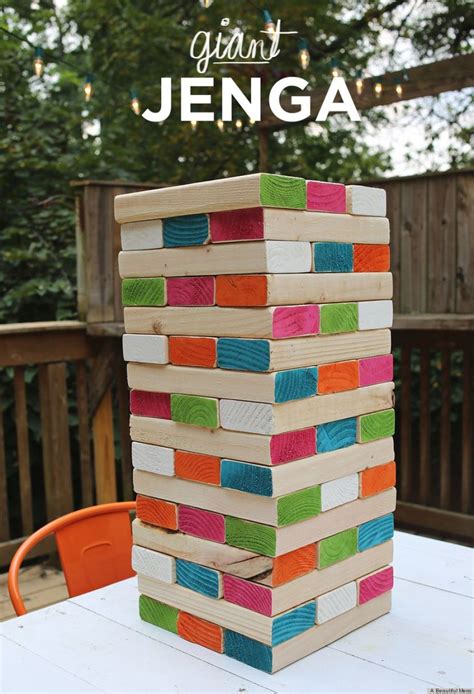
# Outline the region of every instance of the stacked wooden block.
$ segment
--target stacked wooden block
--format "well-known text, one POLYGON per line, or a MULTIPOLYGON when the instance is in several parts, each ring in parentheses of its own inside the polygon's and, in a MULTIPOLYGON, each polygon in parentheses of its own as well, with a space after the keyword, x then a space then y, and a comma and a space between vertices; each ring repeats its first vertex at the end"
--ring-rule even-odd
POLYGON ((125 316, 124 357, 129 363, 132 451, 137 508, 134 530, 133 565, 138 574, 141 618, 187 639, 272 673, 389 611, 393 576, 391 564, 395 493, 393 371, 390 342, 392 279, 389 270, 389 226, 385 214, 385 194, 382 190, 261 174, 242 177, 124 195, 116 198, 116 217, 121 226, 123 252, 119 258, 125 316))

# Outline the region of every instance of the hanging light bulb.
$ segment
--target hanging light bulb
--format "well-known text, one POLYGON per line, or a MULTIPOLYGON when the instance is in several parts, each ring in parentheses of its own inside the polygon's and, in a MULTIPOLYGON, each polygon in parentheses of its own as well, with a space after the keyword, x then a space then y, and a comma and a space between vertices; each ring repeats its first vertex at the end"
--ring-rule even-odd
POLYGON ((362 70, 357 70, 356 77, 356 83, 355 81, 357 94, 360 95, 362 92, 364 87, 364 83, 362 70))
POLYGON ((130 106, 131 110, 133 111, 136 116, 140 115, 141 111, 141 109, 140 102, 138 98, 138 94, 136 90, 132 89, 130 92, 130 99, 131 97, 130 106))
POLYGON ((44 62, 43 57, 44 53, 42 47, 35 47, 34 54, 34 59, 33 64, 36 77, 41 77, 43 73, 44 69, 44 62))
POLYGON ((255 119, 251 118, 249 118, 249 125, 253 126, 254 124, 255 126, 255 121, 256 123, 255 119))
POLYGON ((395 91, 399 98, 401 98, 403 94, 403 88, 400 80, 398 78, 396 81, 395 91))
POLYGON ((305 70, 308 68, 310 61, 310 56, 308 48, 308 43, 306 39, 302 38, 298 41, 299 51, 298 55, 299 63, 303 70, 305 70))
POLYGON ((86 103, 87 102, 89 102, 92 96, 93 92, 93 87, 92 85, 93 77, 91 74, 87 74, 85 79, 83 89, 86 103))
POLYGON ((335 78, 340 77, 341 73, 339 67, 339 62, 336 58, 332 58, 334 59, 331 59, 331 74, 333 78, 335 78))
POLYGON ((195 131, 197 127, 197 121, 195 120, 191 120, 190 123, 192 130, 195 131))
POLYGON ((276 27, 274 22, 269 11, 264 9, 262 13, 264 20, 264 29, 267 33, 272 41, 274 40, 276 27))
POLYGON ((235 126, 238 131, 242 130, 243 124, 242 119, 238 118, 235 123, 235 126))
POLYGON ((218 118, 216 122, 216 124, 218 128, 221 133, 224 131, 224 123, 222 119, 223 118, 218 118))
POLYGON ((207 9, 212 5, 214 0, 199 0, 200 5, 205 9, 207 9))
POLYGON ((381 95, 383 90, 383 86, 381 81, 377 81, 375 84, 374 89, 376 97, 376 98, 380 98, 381 95))

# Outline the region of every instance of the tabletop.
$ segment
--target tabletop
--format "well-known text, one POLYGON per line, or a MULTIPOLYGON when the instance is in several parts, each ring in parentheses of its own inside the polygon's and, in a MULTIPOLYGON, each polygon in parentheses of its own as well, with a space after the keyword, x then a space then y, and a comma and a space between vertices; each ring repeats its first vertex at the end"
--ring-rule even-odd
POLYGON ((466 547, 398 532, 395 538, 395 581, 392 612, 273 675, 267 674, 191 643, 142 621, 138 617, 136 579, 130 579, 0 624, 0 691, 7 692, 235 692, 241 694, 252 692, 425 692, 430 688, 467 688, 473 686, 472 663, 473 551, 466 547))

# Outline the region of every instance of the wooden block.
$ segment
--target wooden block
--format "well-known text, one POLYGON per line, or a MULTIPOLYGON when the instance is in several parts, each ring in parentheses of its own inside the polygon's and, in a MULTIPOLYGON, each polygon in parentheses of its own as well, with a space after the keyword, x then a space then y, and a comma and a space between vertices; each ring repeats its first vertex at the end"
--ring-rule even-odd
POLYGON ((357 527, 352 527, 345 530, 320 540, 318 552, 318 568, 323 569, 354 555, 358 552, 357 527))
POLYGON ((355 303, 340 303, 338 304, 329 304, 320 306, 321 314, 321 333, 325 334, 332 333, 352 332, 358 330, 359 326, 358 321, 358 305, 355 303))
POLYGON ((192 425, 210 428, 215 428, 219 426, 218 400, 214 399, 191 395, 171 394, 171 419, 174 421, 192 425))
POLYGON ((351 273, 353 270, 353 245, 349 243, 338 243, 318 242, 313 245, 313 268, 315 273, 351 273))
POLYGON ((121 226, 121 240, 122 250, 145 250, 163 247, 163 238, 162 221, 158 219, 152 220, 125 224, 121 226))
POLYGON ((178 509, 178 524, 179 530, 191 535, 221 543, 225 542, 225 518, 220 514, 202 510, 183 505, 180 505, 178 509))
POLYGON ((221 483, 222 487, 269 497, 273 495, 272 471, 269 467, 254 465, 248 463, 225 459, 221 460, 221 483))
POLYGON ((161 277, 148 277, 133 279, 127 278, 122 281, 122 304, 125 306, 164 306, 166 303, 166 290, 165 279, 161 277))
POLYGON ((260 176, 260 201, 262 206, 298 209, 305 209, 306 205, 306 185, 304 179, 300 178, 286 176, 266 174, 262 173, 260 176))
POLYGON ((166 476, 175 476, 175 452, 173 449, 155 445, 141 443, 132 441, 132 462, 134 469, 136 469, 166 476))
POLYGON ((274 374, 274 399, 275 403, 282 403, 305 398, 316 395, 318 380, 318 369, 314 367, 312 368, 303 368, 281 371, 274 374))
POLYGON ((309 180, 306 181, 307 201, 307 209, 321 211, 336 213, 346 213, 346 197, 345 186, 341 184, 309 180))
POLYGON ((221 481, 221 462, 219 457, 177 450, 175 453, 175 473, 177 477, 206 484, 220 485, 221 481))
POLYGON ((321 511, 321 490, 320 486, 311 487, 284 496, 277 499, 277 522, 278 526, 285 526, 300 522, 304 520, 318 515, 321 511))
POLYGON ((361 472, 360 477, 360 494, 361 498, 368 497, 395 486, 396 480, 396 466, 394 460, 385 464, 370 468, 361 472))
POLYGON ((316 569, 316 544, 312 543, 287 553, 274 558, 273 563, 273 570, 270 576, 270 580, 269 584, 276 587, 294 580, 316 569))
POLYGON ((354 244, 354 272, 360 273, 381 272, 389 272, 390 268, 390 247, 385 244, 354 244))
POLYGON ((314 334, 318 334, 320 327, 320 311, 318 306, 314 305, 306 305, 302 306, 290 306, 278 307, 273 309, 273 329, 272 336, 276 338, 293 337, 314 334))
POLYGON ((272 436, 270 440, 270 456, 271 464, 275 465, 292 461, 312 455, 315 451, 315 437, 313 427, 283 433, 272 436))
POLYGON ((354 417, 321 424, 316 428, 316 449, 319 454, 322 454, 351 446, 357 442, 357 419, 354 417))
MULTIPOLYGON (((299 427, 307 427, 333 421, 337 418, 345 418, 377 412, 391 407, 393 398, 393 383, 387 383, 326 395, 319 395, 305 399, 304 409, 299 401, 294 401, 278 404, 260 403, 238 400, 221 399, 219 403, 221 428, 243 432, 271 435, 295 430, 299 427)), ((388 432, 383 436, 391 436, 388 432)))
POLYGON ((388 515, 370 520, 360 525, 358 529, 358 551, 363 551, 389 540, 393 537, 394 531, 394 520, 393 513, 389 513, 388 515))
POLYGON ((324 394, 334 393, 342 391, 354 389, 359 387, 359 365, 357 361, 353 360, 354 361, 338 362, 332 364, 320 365, 318 373, 318 394, 324 394))
POLYGON ((144 522, 171 530, 178 530, 178 510, 176 504, 140 495, 138 495, 136 501, 136 511, 137 517, 144 522))
POLYGON ((176 582, 176 562, 174 557, 134 545, 132 548, 132 567, 134 571, 141 574, 170 584, 176 582))
POLYGON ((178 217, 170 217, 163 220, 163 238, 165 247, 177 247, 202 245, 208 242, 209 238, 209 219, 207 215, 203 214, 198 214, 194 215, 189 215, 178 217))
POLYGON ((217 571, 198 564, 177 558, 176 561, 176 581, 179 585, 212 598, 221 598, 223 594, 223 589, 222 574, 217 571))
POLYGON ((166 336, 150 335, 130 335, 124 334, 122 343, 123 347, 123 357, 125 361, 130 362, 167 364, 169 360, 168 349, 168 339, 166 336))
POLYGON ((169 340, 169 361, 173 364, 183 366, 205 367, 212 368, 216 366, 216 339, 204 337, 184 337, 172 336, 168 338, 169 340))
MULTIPOLYGON (((310 273, 269 275, 219 275, 216 281, 216 303, 223 307, 273 306, 295 304, 319 304, 376 299, 391 299, 393 294, 393 282, 391 273, 352 273, 350 267, 345 271, 341 267, 336 271, 330 270, 310 273)), ((314 244, 326 247, 344 247, 348 244, 314 244)))
POLYGON ((162 628, 173 633, 177 634, 178 609, 170 606, 144 595, 139 595, 139 612, 141 619, 154 625, 162 628))
POLYGON ((358 433, 357 440, 360 442, 366 442, 394 435, 395 427, 395 413, 394 409, 390 409, 382 411, 375 412, 361 416, 358 420, 358 433))
POLYGON ((171 277, 166 280, 168 306, 212 306, 215 302, 215 281, 214 277, 204 276, 206 277, 171 277))
POLYGON ((345 477, 332 480, 321 485, 320 489, 321 499, 321 513, 341 505, 354 501, 359 495, 359 474, 353 474, 345 477))
POLYGON ((389 566, 381 570, 378 570, 369 575, 357 580, 358 594, 358 603, 363 604, 393 589, 394 579, 393 567, 389 566))
POLYGON ((169 393, 150 392, 139 390, 132 390, 130 393, 130 408, 131 414, 148 417, 154 417, 166 419, 171 419, 171 410, 170 397, 169 393))
POLYGON ((119 270, 121 278, 146 278, 195 276, 198 269, 200 275, 209 275, 269 273, 303 273, 310 272, 312 266, 311 245, 305 242, 277 241, 239 243, 237 255, 234 245, 222 244, 184 248, 166 248, 157 250, 137 251, 123 251, 119 253, 119 270))
POLYGON ((273 656, 271 647, 230 629, 226 629, 224 633, 224 654, 254 668, 261 670, 268 673, 272 673, 273 663, 273 656))
POLYGON ((177 626, 178 630, 177 634, 186 640, 200 645, 219 653, 223 652, 224 629, 208 621, 194 616, 186 612, 180 611, 178 617, 177 626))
POLYGON ((272 592, 270 588, 230 575, 224 575, 223 580, 223 591, 224 599, 231 603, 236 604, 258 613, 269 616, 272 616, 272 592))
POLYGON ((276 646, 285 642, 293 638, 299 634, 313 627, 315 623, 316 615, 316 601, 312 601, 274 618, 272 625, 272 646, 276 646))
POLYGON ((355 215, 377 216, 384 217, 386 214, 386 193, 384 189, 375 188, 366 186, 354 185, 346 186, 346 208, 348 213, 355 215))
POLYGON ((359 360, 359 374, 360 386, 366 386, 393 380, 393 355, 389 354, 390 355, 382 355, 359 360))
POLYGON ((276 533, 275 528, 255 523, 231 516, 226 516, 226 541, 228 544, 269 556, 276 556, 276 533))
POLYGON ((316 624, 322 624, 356 607, 357 603, 357 586, 355 580, 349 583, 318 597, 317 602, 316 624))
POLYGON ((317 242, 343 242, 380 245, 389 243, 389 222, 387 218, 361 217, 340 213, 336 215, 325 212, 287 210, 258 207, 254 208, 240 209, 210 213, 211 239, 213 243, 254 240, 285 240, 317 242))
POLYGON ((383 300, 379 301, 362 301, 358 303, 359 325, 359 330, 368 330, 386 328, 391 328, 393 321, 393 305, 391 301, 387 300, 383 300))
MULTIPOLYGON (((317 336, 279 341, 226 338, 218 338, 217 343, 217 365, 221 368, 237 370, 262 372, 309 366, 343 360, 381 355, 390 352, 390 333, 387 329, 379 331, 369 331, 328 336, 317 336)), ((170 339, 170 355, 171 351, 171 337, 170 339)))

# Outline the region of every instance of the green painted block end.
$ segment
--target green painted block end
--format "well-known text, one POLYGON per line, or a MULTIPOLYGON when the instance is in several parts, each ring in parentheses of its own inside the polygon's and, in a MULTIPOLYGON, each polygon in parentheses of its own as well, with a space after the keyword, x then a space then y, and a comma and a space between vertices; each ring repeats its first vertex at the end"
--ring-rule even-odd
POLYGON ((198 426, 209 428, 217 428, 219 425, 218 400, 205 397, 177 394, 171 394, 171 417, 173 421, 198 426))
POLYGON ((165 278, 127 278, 122 281, 122 302, 124 306, 164 306, 166 303, 166 289, 165 278))
POLYGON ((325 334, 332 333, 354 332, 358 330, 358 307, 356 303, 339 303, 337 304, 326 304, 321 307, 320 320, 320 331, 325 334))
POLYGON ((139 612, 141 619, 152 624, 177 634, 178 609, 167 605, 149 597, 144 595, 140 595, 139 600, 139 612))
POLYGON ((351 528, 321 540, 319 544, 319 568, 325 568, 340 561, 356 554, 358 545, 358 539, 357 528, 351 528))
POLYGON ((277 518, 278 526, 284 526, 293 524, 318 515, 321 511, 321 490, 319 485, 289 494, 278 499, 277 506, 277 518))
POLYGON ((271 207, 277 207, 295 209, 306 209, 306 184, 304 179, 295 177, 270 174, 261 174, 260 179, 260 200, 262 206, 271 207))
POLYGON ((371 441, 382 438, 393 436, 395 432, 395 413, 394 409, 391 409, 360 416, 360 441, 365 443, 371 441))
POLYGON ((261 524, 229 516, 227 516, 225 521, 226 529, 226 542, 231 545, 267 556, 275 557, 276 552, 276 532, 275 528, 261 524))

